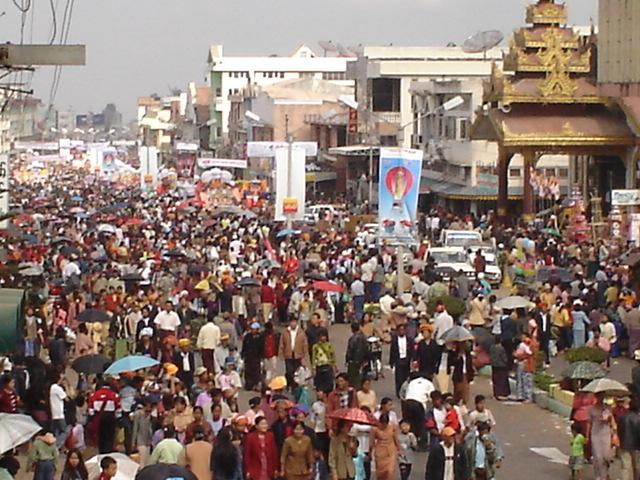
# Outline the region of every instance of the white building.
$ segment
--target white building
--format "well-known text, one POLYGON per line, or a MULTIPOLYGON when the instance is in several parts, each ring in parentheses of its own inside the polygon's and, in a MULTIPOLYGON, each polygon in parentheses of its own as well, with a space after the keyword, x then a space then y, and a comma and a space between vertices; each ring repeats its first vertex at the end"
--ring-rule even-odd
POLYGON ((277 56, 247 57, 240 56, 224 57, 222 45, 213 45, 210 49, 208 59, 208 81, 211 88, 211 124, 210 145, 214 147, 227 139, 229 128, 229 114, 231 107, 230 96, 242 94, 243 90, 254 87, 263 87, 286 80, 305 78, 315 78, 329 81, 342 85, 353 86, 354 82, 346 77, 347 64, 356 59, 352 57, 318 57, 307 45, 301 45, 291 55, 283 57, 277 56))
POLYGON ((359 141, 366 142, 371 139, 365 138, 371 134, 384 145, 395 145, 401 127, 403 127, 401 144, 406 147, 411 146, 411 140, 415 130, 411 88, 412 83, 416 82, 460 80, 489 78, 492 61, 502 61, 502 48, 493 48, 485 53, 472 54, 463 52, 462 47, 374 46, 363 47, 362 57, 348 66, 348 77, 357 81, 357 98, 359 106, 359 141))

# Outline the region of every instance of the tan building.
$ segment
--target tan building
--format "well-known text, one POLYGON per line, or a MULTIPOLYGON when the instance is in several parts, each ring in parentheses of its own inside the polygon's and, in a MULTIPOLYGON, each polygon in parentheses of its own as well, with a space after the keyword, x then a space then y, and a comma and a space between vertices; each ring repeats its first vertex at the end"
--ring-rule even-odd
POLYGON ((598 81, 601 94, 615 96, 640 96, 640 28, 640 0, 599 0, 598 67, 598 81))

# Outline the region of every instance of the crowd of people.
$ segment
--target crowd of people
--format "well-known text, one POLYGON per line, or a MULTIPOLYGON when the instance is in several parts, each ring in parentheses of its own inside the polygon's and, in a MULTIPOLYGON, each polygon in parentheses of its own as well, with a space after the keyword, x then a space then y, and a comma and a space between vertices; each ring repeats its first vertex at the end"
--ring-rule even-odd
MULTIPOLYGON (((80 172, 68 172, 53 179, 14 187, 12 199, 18 212, 4 231, 2 285, 26 289, 23 339, 4 360, 0 412, 28 414, 42 427, 28 446, 6 452, 0 461, 0 478, 13 478, 25 448, 29 449, 25 464, 37 480, 92 480, 83 460, 88 449, 100 454, 100 480, 114 477, 119 465, 112 452, 122 452, 141 466, 182 464, 199 480, 275 479, 352 480, 415 478, 417 457, 428 454, 425 480, 495 479, 505 456, 485 396, 471 393, 471 385, 479 369, 490 364, 494 399, 533 402, 534 373, 561 351, 586 346, 604 350, 607 358, 634 352, 640 312, 627 272, 604 245, 580 246, 533 229, 503 230, 489 216, 460 218, 440 212, 423 224, 425 241, 410 251, 405 271, 398 272, 395 248, 377 245, 375 233, 358 225, 347 229, 343 218, 324 217, 293 232, 272 221, 268 206, 255 211, 221 207, 211 208, 181 191, 157 193, 91 182, 80 172), (524 294, 532 303, 505 309, 484 276, 486 265, 481 250, 474 255, 474 277, 462 272, 444 277, 434 266, 427 247, 444 227, 475 228, 499 244, 497 261, 503 272, 502 292, 523 287, 515 271, 518 260, 536 257, 539 268, 568 271, 569 281, 554 274, 524 294), (152 365, 112 375, 105 371, 113 361, 133 356, 154 360, 152 365), (376 380, 385 378, 392 371, 395 397, 378 397, 376 380), (346 332, 351 330, 344 353, 337 351, 336 336, 346 332), (510 375, 515 374, 516 391, 511 393, 510 375)), ((609 412, 604 394, 590 400, 586 421, 575 421, 571 447, 573 472, 580 473, 587 457, 592 459, 599 479, 606 479, 614 440, 604 447, 607 428, 616 430, 627 467, 637 471, 638 428, 636 400, 609 412)), ((631 392, 640 392, 640 370, 636 370, 631 392)))

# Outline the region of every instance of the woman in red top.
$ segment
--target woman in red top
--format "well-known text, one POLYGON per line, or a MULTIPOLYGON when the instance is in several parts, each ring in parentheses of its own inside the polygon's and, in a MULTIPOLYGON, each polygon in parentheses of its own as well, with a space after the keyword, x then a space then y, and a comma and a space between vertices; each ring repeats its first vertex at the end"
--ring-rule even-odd
POLYGON ((0 392, 0 412, 5 413, 17 413, 18 399, 17 395, 15 392, 15 380, 8 374, 3 377, 2 382, 2 389, 0 392))
POLYGON ((243 460, 246 478, 249 480, 270 480, 274 478, 279 470, 279 462, 277 448, 274 437, 272 432, 268 430, 268 421, 263 417, 257 417, 255 423, 255 429, 247 435, 244 441, 243 460))

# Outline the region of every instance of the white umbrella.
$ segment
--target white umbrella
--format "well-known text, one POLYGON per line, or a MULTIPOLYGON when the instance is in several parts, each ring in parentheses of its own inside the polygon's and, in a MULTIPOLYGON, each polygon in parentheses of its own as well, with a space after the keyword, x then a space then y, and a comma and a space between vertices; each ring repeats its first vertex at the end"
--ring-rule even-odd
POLYGON ((0 454, 10 450, 28 441, 42 429, 30 416, 19 414, 0 413, 0 454))
POLYGON ((524 297, 520 296, 511 296, 502 299, 496 302, 495 306, 500 309, 504 309, 511 310, 519 308, 528 308, 532 302, 528 299, 524 297))
POLYGON ((99 224, 98 231, 100 232, 104 232, 114 234, 116 233, 116 228, 114 225, 108 224, 101 224, 100 226, 99 224))
POLYGON ((117 463, 117 475, 111 480, 134 480, 140 466, 123 453, 110 453, 108 454, 102 454, 94 456, 85 463, 89 474, 89 478, 98 478, 101 472, 100 466, 100 462, 104 457, 108 456, 114 459, 117 463))
POLYGON ((592 381, 581 390, 585 392, 600 393, 605 393, 614 396, 624 396, 629 395, 629 391, 625 385, 615 380, 607 378, 599 378, 592 381))

